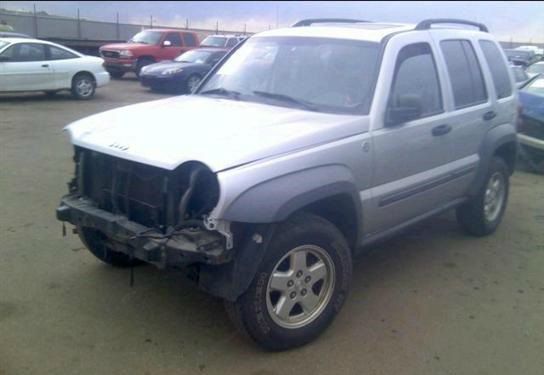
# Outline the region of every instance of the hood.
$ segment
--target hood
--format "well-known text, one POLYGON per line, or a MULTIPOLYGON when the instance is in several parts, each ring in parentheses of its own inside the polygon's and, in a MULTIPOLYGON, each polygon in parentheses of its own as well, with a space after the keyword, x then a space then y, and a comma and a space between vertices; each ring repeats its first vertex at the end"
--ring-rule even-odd
POLYGON ((202 66, 203 64, 173 61, 164 61, 146 66, 144 70, 145 73, 158 73, 165 70, 175 68, 188 68, 196 66, 202 66))
POLYGON ((108 44, 100 47, 100 50, 135 50, 152 46, 152 45, 148 44, 138 43, 117 43, 115 44, 108 44))
POLYGON ((65 127, 71 133, 72 144, 118 157, 171 170, 188 161, 200 161, 216 172, 265 158, 283 154, 364 132, 368 129, 368 117, 318 113, 263 104, 194 95, 187 95, 127 106, 87 117, 65 127))

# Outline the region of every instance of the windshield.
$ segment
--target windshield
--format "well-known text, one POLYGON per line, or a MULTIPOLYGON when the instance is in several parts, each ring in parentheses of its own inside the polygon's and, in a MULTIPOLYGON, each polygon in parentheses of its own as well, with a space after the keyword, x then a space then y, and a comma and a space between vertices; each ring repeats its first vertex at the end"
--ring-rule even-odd
POLYGON ((192 50, 182 54, 175 59, 175 61, 181 62, 196 63, 205 63, 212 53, 213 52, 198 51, 192 50))
POLYGON ((529 73, 538 74, 540 73, 544 73, 544 64, 534 64, 530 66, 529 66, 526 71, 529 73))
POLYGON ((215 37, 209 36, 204 39, 200 45, 200 46, 219 47, 224 47, 226 42, 227 38, 223 37, 215 37))
POLYGON ((129 40, 129 42, 134 43, 139 43, 153 45, 158 44, 159 41, 161 37, 161 32, 155 31, 142 31, 134 36, 133 38, 129 40))
POLYGON ((368 113, 376 74, 379 52, 379 43, 323 38, 295 37, 255 37, 250 39, 229 58, 210 78, 200 89, 198 93, 237 93, 228 97, 238 100, 260 101, 275 105, 296 106, 323 112, 338 113, 368 113))
POLYGON ((525 87, 523 91, 529 92, 540 96, 544 96, 544 76, 542 76, 536 79, 527 86, 525 87))

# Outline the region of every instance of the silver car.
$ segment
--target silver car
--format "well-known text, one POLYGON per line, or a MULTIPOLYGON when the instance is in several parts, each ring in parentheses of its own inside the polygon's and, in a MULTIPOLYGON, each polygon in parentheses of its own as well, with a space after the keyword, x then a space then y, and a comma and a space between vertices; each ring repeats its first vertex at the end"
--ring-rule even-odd
POLYGON ((75 148, 76 173, 57 211, 58 219, 75 225, 83 242, 96 257, 113 266, 130 266, 143 261, 161 267, 185 267, 191 269, 200 288, 225 300, 228 313, 240 329, 266 349, 283 350, 308 343, 322 333, 342 307, 349 291, 353 257, 368 245, 448 209, 456 209, 459 223, 470 234, 481 237, 495 232, 505 211, 517 151, 516 128, 516 86, 503 51, 484 25, 460 20, 425 20, 416 25, 384 24, 342 19, 303 20, 292 27, 260 33, 237 45, 202 81, 194 94, 124 107, 83 119, 66 127, 75 148))

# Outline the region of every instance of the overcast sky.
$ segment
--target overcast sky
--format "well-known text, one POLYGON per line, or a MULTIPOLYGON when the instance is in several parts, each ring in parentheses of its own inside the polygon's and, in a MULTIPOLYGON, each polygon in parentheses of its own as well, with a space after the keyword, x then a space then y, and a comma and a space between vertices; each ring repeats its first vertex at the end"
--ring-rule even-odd
POLYGON ((191 27, 215 28, 216 21, 219 21, 220 29, 243 30, 245 23, 248 31, 259 31, 278 26, 287 26, 302 18, 325 17, 341 17, 358 18, 377 21, 414 23, 422 19, 443 17, 468 19, 485 23, 500 40, 528 41, 544 43, 544 1, 526 2, 493 1, 489 2, 427 2, 421 1, 393 2, 344 2, 340 1, 308 2, 258 1, 210 2, 130 1, 126 2, 116 1, 103 2, 93 1, 38 1, 0 1, 0 8, 26 10, 31 10, 34 3, 39 11, 40 9, 52 14, 75 17, 78 7, 82 17, 97 20, 115 20, 115 15, 118 11, 121 22, 148 24, 152 14, 154 25, 175 26, 185 26, 185 19, 189 18, 191 27))

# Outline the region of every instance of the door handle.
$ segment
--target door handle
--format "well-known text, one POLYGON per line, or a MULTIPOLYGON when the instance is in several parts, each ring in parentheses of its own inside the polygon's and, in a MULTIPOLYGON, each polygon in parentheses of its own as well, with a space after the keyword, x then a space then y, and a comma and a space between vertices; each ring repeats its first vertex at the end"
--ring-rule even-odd
POLYGON ((488 111, 490 112, 486 112, 483 116, 483 118, 486 122, 487 121, 491 120, 497 116, 497 113, 494 111, 488 111))
POLYGON ((46 68, 50 67, 49 66, 49 64, 42 64, 41 67, 46 68))
POLYGON ((448 133, 452 130, 452 127, 451 126, 447 124, 443 124, 435 127, 432 130, 432 135, 435 136, 440 136, 444 135, 448 133))

